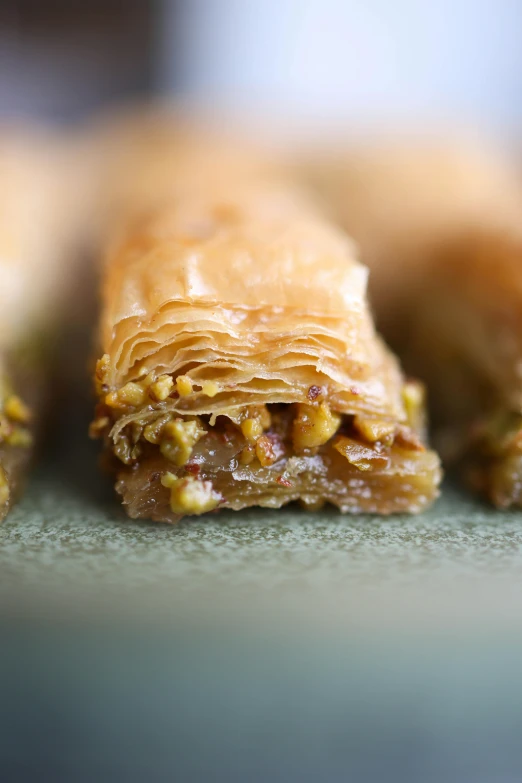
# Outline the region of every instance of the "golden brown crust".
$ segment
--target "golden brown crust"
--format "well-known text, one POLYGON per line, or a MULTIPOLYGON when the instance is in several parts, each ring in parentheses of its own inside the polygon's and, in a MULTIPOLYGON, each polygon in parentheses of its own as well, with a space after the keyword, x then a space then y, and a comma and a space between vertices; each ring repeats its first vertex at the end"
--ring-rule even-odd
POLYGON ((113 244, 107 258, 102 319, 102 341, 107 363, 105 382, 111 392, 138 380, 150 370, 186 379, 192 384, 192 394, 168 398, 170 409, 212 414, 253 403, 304 401, 311 385, 326 386, 336 409, 404 419, 400 372, 393 357, 376 337, 365 299, 366 271, 355 258, 352 244, 324 221, 304 199, 282 186, 257 186, 243 187, 226 196, 205 192, 196 198, 178 199, 150 219, 142 220, 113 244), (188 244, 187 233, 196 232, 188 244), (199 233, 202 225, 207 227, 203 236, 199 233))

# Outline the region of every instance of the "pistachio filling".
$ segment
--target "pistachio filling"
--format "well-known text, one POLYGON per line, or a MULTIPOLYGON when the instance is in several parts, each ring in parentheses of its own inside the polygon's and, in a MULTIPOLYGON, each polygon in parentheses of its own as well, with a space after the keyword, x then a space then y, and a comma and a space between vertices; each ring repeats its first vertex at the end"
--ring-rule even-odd
POLYGON ((212 482, 208 481, 202 481, 190 476, 180 478, 169 472, 166 472, 161 479, 161 484, 170 490, 170 507, 174 514, 201 514, 215 509, 223 500, 222 496, 213 490, 212 482))
MULTIPOLYGON (((327 401, 325 388, 311 386, 304 402, 289 404, 251 405, 235 411, 233 419, 223 415, 194 415, 166 411, 163 403, 170 397, 187 397, 195 392, 197 385, 187 376, 179 376, 175 379, 168 375, 155 376, 145 370, 142 377, 126 384, 117 391, 109 391, 106 381, 109 364, 103 359, 98 363, 96 383, 102 391, 103 403, 99 406, 97 418, 91 426, 91 436, 107 435, 113 423, 123 416, 139 412, 143 406, 147 412, 147 420, 140 422, 139 418, 124 426, 110 445, 116 456, 127 466, 135 465, 155 447, 172 469, 162 473, 161 484, 170 490, 170 507, 175 514, 199 514, 214 509, 226 500, 214 489, 209 477, 232 459, 237 465, 259 472, 275 466, 274 480, 283 487, 292 487, 292 482, 285 467, 291 458, 341 455, 352 470, 363 472, 384 470, 389 466, 392 449, 409 452, 425 450, 414 429, 422 420, 423 395, 421 387, 413 382, 405 384, 403 394, 407 420, 406 424, 358 415, 348 415, 333 411, 327 401), (151 410, 157 410, 157 417, 150 422, 151 410), (226 456, 226 446, 234 447, 226 456), (216 447, 222 456, 216 457, 216 447)), ((220 391, 217 383, 205 382, 198 389, 211 398, 220 391)), ((312 507, 318 501, 310 499, 312 507)))
POLYGON ((314 404, 297 404, 297 415, 293 423, 293 441, 295 452, 302 452, 308 449, 315 449, 325 444, 339 429, 341 422, 341 415, 332 412, 326 401, 314 404))

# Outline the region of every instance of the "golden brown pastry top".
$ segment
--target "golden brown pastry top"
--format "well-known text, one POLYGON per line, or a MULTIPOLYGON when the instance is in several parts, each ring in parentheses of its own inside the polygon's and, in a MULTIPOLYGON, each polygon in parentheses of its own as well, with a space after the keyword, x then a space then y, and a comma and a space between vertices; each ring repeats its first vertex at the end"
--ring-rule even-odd
POLYGON ((256 185, 213 191, 208 187, 197 195, 180 196, 158 210, 133 221, 121 240, 116 240, 109 253, 106 272, 112 301, 111 320, 118 322, 132 315, 150 319, 167 302, 178 302, 230 305, 242 308, 277 307, 327 315, 362 310, 365 306, 367 271, 356 258, 354 246, 348 237, 317 216, 316 212, 301 195, 284 185, 256 185))
MULTIPOLYGON (((108 355, 107 384, 113 390, 149 371, 189 376, 197 393, 190 398, 191 410, 212 413, 255 402, 292 402, 305 400, 309 388, 315 384, 328 387, 333 409, 403 419, 400 373, 395 362, 375 334, 366 301, 366 269, 357 261, 352 241, 325 221, 303 195, 282 184, 255 181, 224 189, 208 187, 170 201, 167 206, 134 220, 113 239, 106 259, 101 338, 103 352, 108 355), (217 385, 211 397, 203 392, 208 382, 217 385)), ((178 399, 171 404, 186 407, 190 402, 178 399)))

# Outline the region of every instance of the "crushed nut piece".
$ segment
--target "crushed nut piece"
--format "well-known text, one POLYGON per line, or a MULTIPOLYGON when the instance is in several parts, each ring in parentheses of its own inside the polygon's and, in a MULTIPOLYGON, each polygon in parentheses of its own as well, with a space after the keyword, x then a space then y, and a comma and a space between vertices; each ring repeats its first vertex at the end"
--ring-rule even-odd
POLYGON ((262 431, 269 429, 271 425, 272 421, 270 412, 265 404, 258 405, 251 405, 243 407, 239 412, 238 421, 240 424, 248 419, 252 419, 258 422, 261 426, 262 431))
POLYGON ((175 464, 180 467, 186 464, 191 457, 193 448, 196 443, 202 436, 206 434, 206 430, 198 419, 188 420, 189 421, 178 418, 173 421, 169 421, 164 427, 160 444, 160 451, 164 457, 175 464))
POLYGON ((217 395, 219 391, 219 387, 216 383, 211 381, 207 381, 202 384, 202 393, 211 398, 217 395))
POLYGON ((140 384, 133 382, 129 382, 117 391, 108 393, 105 398, 105 403, 112 408, 138 407, 144 403, 146 398, 146 391, 140 384))
POLYGON ((223 499, 219 492, 214 491, 211 481, 202 481, 191 476, 186 476, 180 479, 168 471, 163 476, 161 480, 162 485, 170 490, 170 507, 174 514, 201 514, 213 510, 221 503, 223 499))
POLYGON ((276 456, 272 442, 266 435, 262 435, 257 441, 255 447, 255 453, 262 466, 265 467, 272 465, 276 460, 276 456))
POLYGON ((167 400, 174 387, 174 381, 170 375, 161 375, 155 382, 151 384, 148 390, 149 395, 155 402, 167 400))
POLYGON ((393 443, 393 439, 396 427, 396 424, 388 422, 382 420, 366 418, 356 414, 353 421, 354 426, 363 438, 370 443, 374 443, 379 442, 389 447, 393 443))
POLYGON ((240 426, 242 433, 247 440, 251 442, 255 442, 263 433, 263 427, 259 419, 249 418, 243 421, 240 426))
POLYGON ((180 397, 184 397, 188 396, 192 393, 193 389, 193 385, 192 381, 189 377, 185 375, 181 375, 176 378, 176 388, 178 393, 180 397))
POLYGON ((327 403, 322 402, 318 405, 297 404, 297 415, 293 423, 293 440, 295 451, 301 451, 318 447, 327 442, 335 433, 338 429, 341 423, 341 417, 337 414, 333 413, 327 403))

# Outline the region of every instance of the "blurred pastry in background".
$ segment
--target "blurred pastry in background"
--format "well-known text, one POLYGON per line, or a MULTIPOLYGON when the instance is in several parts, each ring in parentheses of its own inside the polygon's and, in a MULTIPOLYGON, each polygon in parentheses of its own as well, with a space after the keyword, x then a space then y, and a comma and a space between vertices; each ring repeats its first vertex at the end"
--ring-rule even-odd
POLYGON ((76 249, 82 223, 82 177, 78 176, 76 151, 64 135, 33 127, 4 125, 0 130, 0 169, 2 180, 0 199, 0 519, 4 517, 18 494, 28 469, 35 444, 48 418, 51 387, 55 381, 57 341, 66 329, 75 274, 76 249))
POLYGON ((405 360, 423 376, 430 389, 434 422, 437 426, 439 443, 448 461, 459 461, 469 483, 497 506, 522 505, 522 208, 519 230, 495 232, 484 229, 456 238, 435 251, 428 292, 418 301, 405 360))
POLYGON ((252 126, 204 112, 186 111, 170 103, 152 102, 113 109, 100 115, 86 126, 84 133, 85 147, 91 158, 91 203, 101 236, 106 228, 112 232, 116 219, 126 220, 144 210, 153 210, 177 195, 206 188, 231 188, 240 180, 278 176, 286 165, 276 143, 269 140, 252 126))
POLYGON ((435 441, 448 462, 458 461, 471 484, 498 506, 522 505, 522 351, 520 315, 522 288, 522 190, 513 163, 494 147, 471 141, 467 144, 361 147, 314 165, 308 178, 342 226, 353 234, 361 249, 362 257, 370 268, 370 289, 378 323, 385 337, 398 352, 407 370, 427 382, 435 441))
POLYGON ((522 185, 514 175, 511 159, 493 143, 470 134, 451 137, 398 137, 357 142, 334 143, 305 158, 299 173, 321 198, 334 219, 356 240, 364 262, 370 269, 369 292, 378 327, 392 346, 399 351, 412 326, 410 312, 417 296, 424 288, 428 265, 434 257, 433 248, 465 231, 473 231, 484 226, 512 226, 518 222, 522 185))

